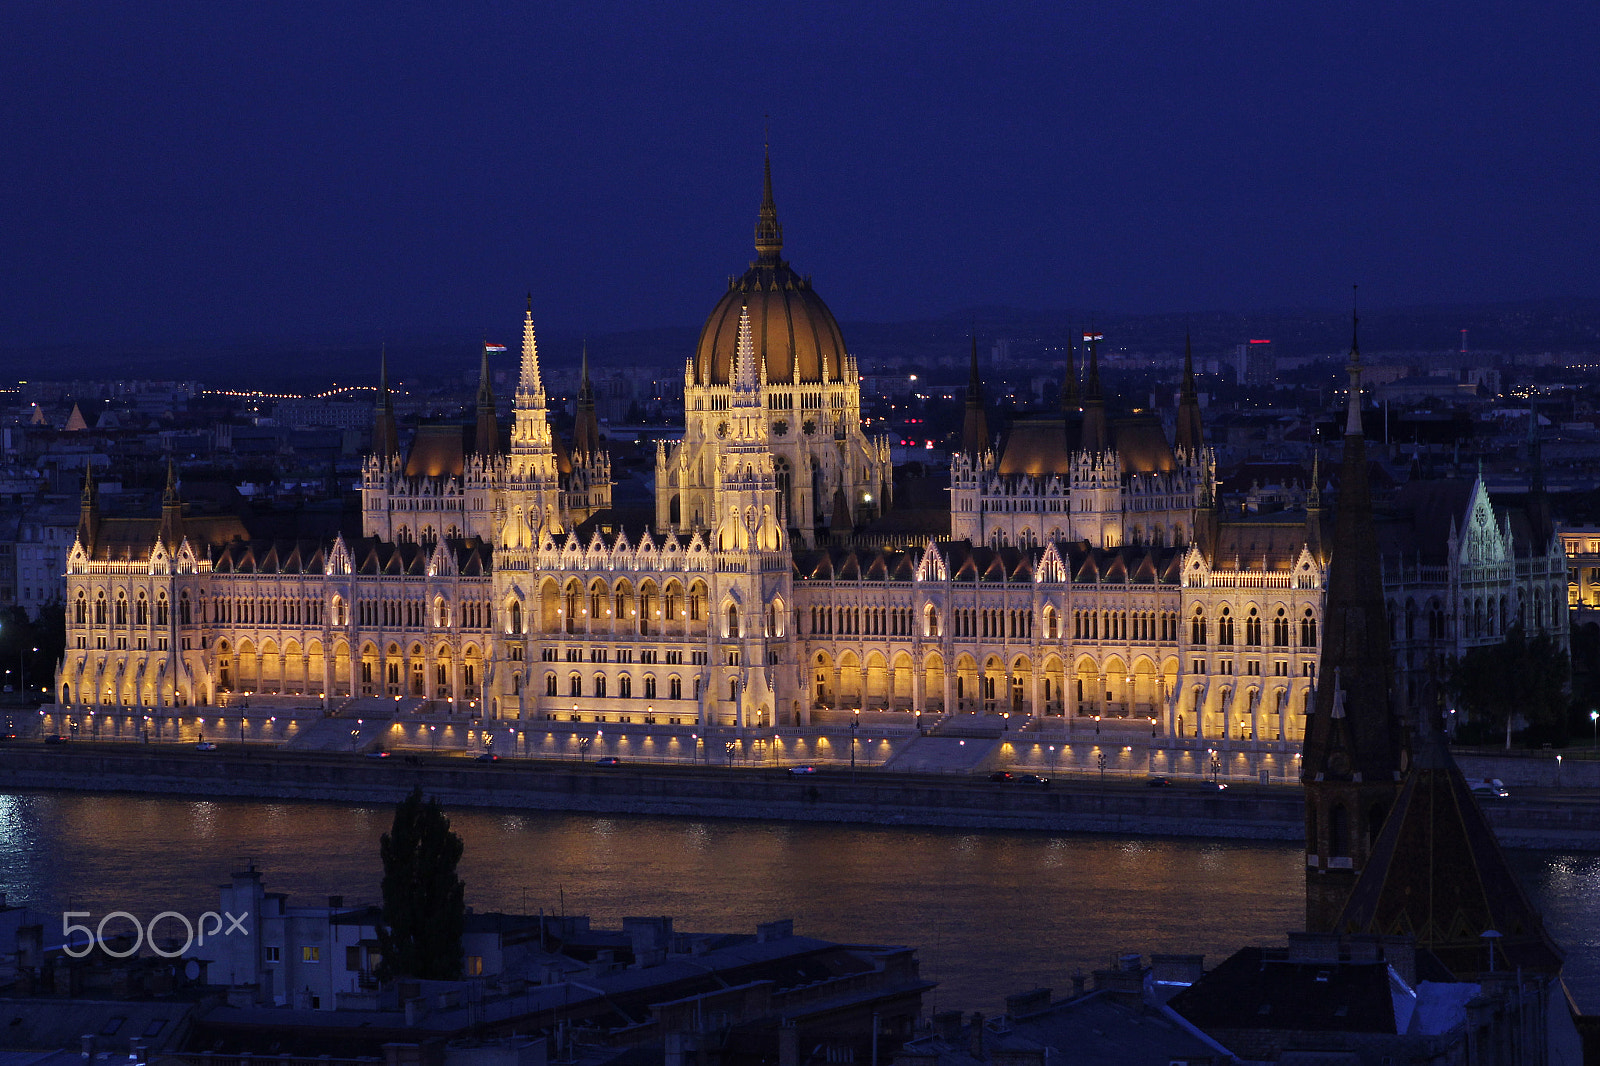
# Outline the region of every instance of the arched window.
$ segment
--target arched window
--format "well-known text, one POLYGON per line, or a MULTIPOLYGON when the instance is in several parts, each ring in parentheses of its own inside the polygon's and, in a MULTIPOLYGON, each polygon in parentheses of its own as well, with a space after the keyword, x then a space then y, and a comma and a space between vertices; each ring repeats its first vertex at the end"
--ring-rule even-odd
POLYGON ((75 610, 75 624, 84 626, 87 622, 87 603, 85 597, 81 591, 76 599, 75 610))
POLYGON ((156 625, 161 626, 166 626, 169 621, 169 616, 168 601, 163 593, 156 602, 156 625))
POLYGON ((740 635, 740 629, 739 614, 737 605, 729 604, 726 613, 727 617, 726 634, 729 638, 738 638, 740 635))
POLYGON ((937 637, 941 636, 940 627, 940 616, 933 604, 927 604, 924 612, 925 624, 925 636, 932 637, 937 637))
POLYGON ((569 695, 575 697, 582 696, 582 687, 581 676, 577 673, 572 673, 569 677, 569 695))
POLYGON ((1343 804, 1333 806, 1329 821, 1329 856, 1334 857, 1343 857, 1349 855, 1348 825, 1348 816, 1343 804))
POLYGON ((669 679, 669 699, 678 700, 682 698, 682 683, 679 677, 674 676, 669 679))
POLYGON ((148 604, 142 591, 140 593, 135 605, 135 625, 142 627, 149 625, 149 613, 148 604))
POLYGON ((1279 607, 1276 613, 1273 624, 1273 646, 1286 647, 1289 643, 1289 625, 1285 608, 1279 607))
POLYGON ((1191 638, 1190 643, 1195 646, 1204 646, 1207 642, 1207 625, 1203 609, 1197 607, 1191 626, 1191 638))
POLYGON ((644 681, 644 696, 648 699, 654 699, 656 696, 656 680, 654 676, 647 676, 644 681))
POLYGON ((619 678, 618 685, 618 696, 621 698, 631 698, 632 694, 631 677, 624 675, 619 678))
POLYGON ((594 693, 596 697, 604 698, 607 693, 607 680, 604 675, 596 674, 594 680, 594 693))
POLYGON ((1302 648, 1313 648, 1317 646, 1317 623, 1312 609, 1307 607, 1301 620, 1300 627, 1300 643, 1302 648))
POLYGON ((520 601, 512 600, 508 608, 508 632, 514 635, 522 634, 523 628, 522 610, 520 601))
POLYGON ((115 624, 118 626, 126 626, 128 618, 127 602, 123 594, 119 592, 115 607, 115 624))
POLYGON ((1218 643, 1222 646, 1231 646, 1234 642, 1234 621, 1228 607, 1223 607, 1218 626, 1218 643))
POLYGON ((97 594, 94 613, 94 624, 101 627, 107 623, 107 606, 103 592, 97 594))
POLYGON ((557 679, 555 674, 551 673, 546 675, 546 683, 545 687, 547 696, 557 696, 557 679))

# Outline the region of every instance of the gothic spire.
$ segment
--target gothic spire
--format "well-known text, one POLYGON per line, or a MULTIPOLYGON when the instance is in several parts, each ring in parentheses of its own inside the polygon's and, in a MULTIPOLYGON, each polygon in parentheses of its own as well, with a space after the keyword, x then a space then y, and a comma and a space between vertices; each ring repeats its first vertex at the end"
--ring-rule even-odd
POLYGON ((182 521, 182 507, 174 461, 169 456, 166 487, 163 494, 160 539, 169 552, 175 552, 183 540, 182 521))
POLYGON ((969 382, 966 392, 962 440, 962 450, 974 459, 989 448, 989 435, 979 369, 975 325, 972 333, 969 382))
POLYGON ((477 418, 475 436, 475 451, 482 456, 497 451, 499 446, 499 433, 496 421, 496 413, 488 362, 488 346, 485 342, 481 354, 480 377, 477 396, 477 418))
POLYGON ((594 391, 589 374, 589 365, 586 338, 582 350, 580 385, 576 405, 573 432, 573 449, 575 453, 586 455, 597 455, 600 450, 594 391))
POLYGON ((1203 433, 1198 398, 1194 381, 1191 337, 1186 331, 1183 375, 1177 419, 1175 444, 1180 451, 1187 452, 1192 461, 1203 447, 1203 433))
POLYGON ((372 448, 373 454, 385 458, 398 452, 398 436, 395 413, 387 376, 386 343, 380 351, 380 379, 377 393, 372 448))
POLYGON ((780 257, 782 246, 782 227, 778 221, 772 187, 770 156, 770 146, 764 147, 764 166, 763 193, 755 233, 755 246, 761 261, 777 261, 780 257))
POLYGON ((1088 382, 1085 399, 1083 427, 1081 441, 1082 448, 1094 453, 1101 453, 1108 450, 1109 438, 1098 364, 1098 341, 1101 335, 1092 329, 1087 338, 1089 345, 1089 363, 1088 382))
POLYGON ((732 387, 736 393, 756 393, 759 385, 758 370, 748 305, 747 301, 741 308, 732 373, 732 387))
POLYGON ((76 537, 87 553, 93 555, 98 525, 98 497, 96 485, 93 478, 92 463, 86 462, 84 479, 80 502, 80 520, 76 537))
POLYGON ((538 360, 537 346, 532 316, 530 292, 527 298, 527 307, 524 319, 520 374, 518 389, 518 399, 525 397, 532 399, 536 397, 542 402, 544 393, 538 360))
POLYGON ((1391 650, 1359 408, 1359 353, 1353 332, 1350 372, 1350 397, 1322 624, 1322 640, 1313 711, 1307 722, 1302 768, 1308 811, 1307 921, 1312 931, 1332 929, 1368 857, 1408 761, 1408 741, 1393 707, 1391 650))

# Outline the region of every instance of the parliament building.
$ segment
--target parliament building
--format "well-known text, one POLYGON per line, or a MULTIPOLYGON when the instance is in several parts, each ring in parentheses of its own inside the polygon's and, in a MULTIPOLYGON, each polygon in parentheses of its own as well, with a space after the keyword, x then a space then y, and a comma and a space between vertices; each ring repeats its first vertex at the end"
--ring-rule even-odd
POLYGON ((485 362, 474 425, 421 425, 403 452, 385 381, 361 485, 361 528, 299 541, 255 539, 239 518, 189 516, 171 473, 160 517, 101 517, 94 485, 86 481, 78 534, 67 563, 67 651, 55 684, 63 705, 141 709, 216 704, 232 692, 320 699, 328 709, 365 697, 398 700, 406 710, 454 711, 487 719, 771 727, 843 721, 858 711, 1007 715, 1014 727, 1033 719, 1117 719, 1160 736, 1299 741, 1315 677, 1328 550, 1315 486, 1303 512, 1223 517, 1190 369, 1171 440, 1153 415, 1108 416, 1092 346, 1081 378, 1069 362, 1059 413, 1019 418, 1002 440, 988 435, 975 367, 962 446, 951 463, 948 522, 919 531, 897 522, 888 442, 864 431, 858 366, 823 299, 786 261, 768 170, 756 231, 756 258, 719 298, 686 365, 684 438, 657 446, 653 519, 631 520, 612 506, 612 478, 586 378, 570 443, 552 433, 529 300, 508 444, 504 443, 485 362))

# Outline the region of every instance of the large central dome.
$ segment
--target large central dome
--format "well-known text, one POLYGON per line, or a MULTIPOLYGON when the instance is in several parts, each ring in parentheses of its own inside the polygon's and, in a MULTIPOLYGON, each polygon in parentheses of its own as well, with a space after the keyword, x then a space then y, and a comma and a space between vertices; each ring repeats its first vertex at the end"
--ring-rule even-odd
POLYGON ((797 274, 781 256, 782 232, 775 215, 769 161, 765 171, 763 199, 756 229, 757 259, 741 278, 735 279, 709 316, 698 343, 694 361, 695 382, 705 385, 729 384, 742 308, 748 307, 757 357, 765 361, 767 381, 779 384, 844 381, 845 344, 835 318, 804 277, 797 274))

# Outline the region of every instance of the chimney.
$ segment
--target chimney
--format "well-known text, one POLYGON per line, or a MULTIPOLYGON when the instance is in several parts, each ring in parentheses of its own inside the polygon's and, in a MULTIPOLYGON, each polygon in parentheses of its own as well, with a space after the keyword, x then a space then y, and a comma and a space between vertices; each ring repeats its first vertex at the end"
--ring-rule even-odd
POLYGON ((984 1015, 980 1012, 975 1012, 971 1015, 969 1037, 970 1041, 969 1050, 972 1057, 980 1061, 984 1059, 984 1015))
POLYGON ((1087 981, 1087 975, 1080 971, 1075 971, 1071 976, 1074 998, 1079 997, 1085 994, 1087 981))
POLYGON ((800 1066, 798 1030, 794 1023, 789 1020, 784 1020, 780 1026, 778 1034, 778 1066, 800 1066))
POLYGON ((934 1014, 932 1019, 935 1033, 941 1041, 953 1048, 959 1043, 962 1017, 960 1011, 942 1011, 934 1014))
POLYGON ((98 1054, 97 1037, 93 1034, 86 1034, 81 1037, 81 1054, 84 1061, 92 1065, 96 1059, 98 1054))

